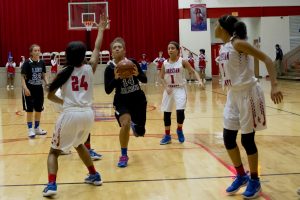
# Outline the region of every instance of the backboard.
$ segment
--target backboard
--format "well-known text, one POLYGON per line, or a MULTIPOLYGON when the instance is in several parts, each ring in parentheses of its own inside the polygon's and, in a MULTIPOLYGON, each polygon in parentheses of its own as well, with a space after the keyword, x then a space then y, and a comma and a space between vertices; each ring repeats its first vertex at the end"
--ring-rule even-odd
POLYGON ((86 28, 85 24, 84 23, 88 21, 93 23, 93 25, 90 29, 97 29, 96 24, 94 24, 94 22, 98 23, 100 15, 103 15, 108 16, 108 2, 69 2, 68 5, 68 29, 71 30, 85 30, 86 28))

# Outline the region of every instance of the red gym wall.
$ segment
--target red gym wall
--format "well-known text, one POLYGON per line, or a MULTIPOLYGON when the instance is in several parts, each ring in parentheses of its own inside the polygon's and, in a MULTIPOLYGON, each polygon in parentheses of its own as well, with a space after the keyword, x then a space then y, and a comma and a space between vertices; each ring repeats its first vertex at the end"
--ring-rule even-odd
MULTIPOLYGON (((7 60, 8 51, 11 51, 15 60, 18 64, 21 55, 29 56, 29 46, 34 43, 40 44, 42 52, 63 51, 68 43, 73 40, 80 40, 85 42, 86 38, 86 31, 71 31, 67 29, 68 11, 68 0, 28 0, 24 1, 16 0, 0 0, 0 66, 4 66, 7 60)), ((125 39, 128 57, 133 57, 139 60, 141 53, 146 53, 150 59, 157 57, 159 50, 163 50, 166 55, 167 43, 172 40, 179 41, 178 12, 178 0, 151 0, 147 1, 141 0, 107 0, 109 7, 109 16, 111 20, 111 28, 105 32, 104 41, 101 49, 109 49, 109 44, 115 37, 120 36, 125 39)), ((96 36, 97 31, 92 31, 91 35, 92 47, 96 36)), ((94 0, 99 2, 100 0, 94 0)))
MULTIPOLYGON (((239 7, 219 8, 207 8, 207 17, 210 18, 218 18, 223 15, 229 15, 227 14, 237 13, 239 18, 240 17, 260 17, 281 16, 287 16, 300 15, 300 6, 276 6, 272 7, 239 7)), ((190 19, 190 8, 186 8, 182 9, 179 9, 179 18, 182 19, 190 19)))

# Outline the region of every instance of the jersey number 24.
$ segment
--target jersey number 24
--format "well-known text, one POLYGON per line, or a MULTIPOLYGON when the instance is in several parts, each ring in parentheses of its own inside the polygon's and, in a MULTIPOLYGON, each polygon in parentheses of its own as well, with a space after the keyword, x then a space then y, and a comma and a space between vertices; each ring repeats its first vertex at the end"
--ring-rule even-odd
POLYGON ((84 88, 82 89, 87 90, 88 88, 88 84, 85 80, 85 75, 83 75, 83 76, 79 78, 78 76, 73 76, 71 77, 72 83, 72 91, 79 91, 79 88, 84 88))

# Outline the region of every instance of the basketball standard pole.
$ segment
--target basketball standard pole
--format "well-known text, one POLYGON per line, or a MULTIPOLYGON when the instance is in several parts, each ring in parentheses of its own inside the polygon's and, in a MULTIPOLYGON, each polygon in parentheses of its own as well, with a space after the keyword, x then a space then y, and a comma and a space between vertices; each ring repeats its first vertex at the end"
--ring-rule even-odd
POLYGON ((86 30, 86 46, 88 51, 91 51, 91 31, 86 30))

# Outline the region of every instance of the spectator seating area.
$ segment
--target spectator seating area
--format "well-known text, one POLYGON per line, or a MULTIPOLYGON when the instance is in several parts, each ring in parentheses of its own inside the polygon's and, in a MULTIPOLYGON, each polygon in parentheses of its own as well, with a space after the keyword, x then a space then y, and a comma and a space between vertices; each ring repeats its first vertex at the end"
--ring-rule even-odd
MULTIPOLYGON (((45 61, 46 65, 51 65, 50 59, 51 61, 51 56, 53 53, 57 55, 59 55, 58 56, 59 65, 64 65, 66 64, 66 60, 65 51, 60 52, 44 52, 40 54, 41 59, 43 59, 45 61)), ((99 64, 106 64, 110 59, 110 52, 108 50, 104 50, 99 52, 99 64)), ((87 60, 91 59, 92 51, 88 51, 87 50, 86 55, 87 60)))

